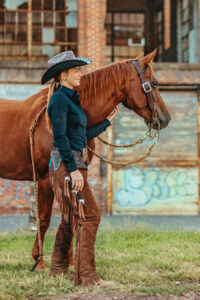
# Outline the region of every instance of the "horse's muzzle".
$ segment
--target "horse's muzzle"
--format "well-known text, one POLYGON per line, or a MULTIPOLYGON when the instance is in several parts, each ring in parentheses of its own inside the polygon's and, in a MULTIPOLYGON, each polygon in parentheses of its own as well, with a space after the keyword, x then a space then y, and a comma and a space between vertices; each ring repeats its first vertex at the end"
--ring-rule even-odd
MULTIPOLYGON (((170 114, 169 117, 164 119, 159 119, 160 123, 160 127, 159 129, 163 129, 167 127, 171 119, 171 118, 170 114)), ((156 130, 158 130, 158 126, 159 128, 158 123, 154 123, 156 124, 152 124, 152 128, 156 130)), ((150 121, 149 123, 146 119, 145 122, 145 124, 149 127, 150 125, 150 121)))

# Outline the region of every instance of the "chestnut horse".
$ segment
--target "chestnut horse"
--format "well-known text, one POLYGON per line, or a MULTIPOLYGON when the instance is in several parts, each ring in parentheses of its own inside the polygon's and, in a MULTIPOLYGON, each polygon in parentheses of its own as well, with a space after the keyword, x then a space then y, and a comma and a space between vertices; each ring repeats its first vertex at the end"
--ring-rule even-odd
MULTIPOLYGON (((136 70, 129 60, 126 61, 114 63, 82 76, 81 83, 79 89, 81 104, 87 116, 88 122, 88 128, 104 120, 112 111, 121 102, 144 119, 146 123, 152 123, 152 111, 148 104, 146 95, 143 90, 140 79, 136 70)), ((0 98, 0 135, 1 139, 0 156, 0 177, 7 179, 33 181, 33 175, 30 152, 30 145, 29 130, 37 115, 46 104, 48 89, 44 89, 23 101, 11 101, 0 98)), ((54 196, 50 185, 48 171, 48 166, 52 144, 52 137, 46 127, 45 115, 43 112, 35 129, 34 138, 34 153, 36 172, 38 183, 39 212, 42 242, 49 226, 52 210, 53 200, 54 196)), ((155 55, 155 51, 138 60, 140 67, 144 72, 145 79, 151 83, 157 115, 160 121, 160 127, 165 128, 168 124, 170 120, 170 115, 167 108, 160 95, 151 64, 155 55)), ((32 251, 32 256, 36 260, 39 254, 38 242, 37 237, 32 251)), ((45 267, 44 263, 42 259, 36 269, 41 269, 45 267)), ((87 144, 94 149, 94 139, 87 144)), ((90 153, 89 162, 92 158, 92 154, 90 153)))

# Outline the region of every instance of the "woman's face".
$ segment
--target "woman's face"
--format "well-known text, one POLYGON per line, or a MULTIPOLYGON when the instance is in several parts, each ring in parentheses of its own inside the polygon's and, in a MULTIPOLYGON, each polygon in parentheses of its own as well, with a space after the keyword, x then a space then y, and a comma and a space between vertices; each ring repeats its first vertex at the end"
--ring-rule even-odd
POLYGON ((75 67, 77 68, 73 68, 61 73, 61 78, 65 79, 65 81, 70 88, 72 88, 76 87, 80 85, 80 81, 82 74, 80 71, 79 67, 75 67))

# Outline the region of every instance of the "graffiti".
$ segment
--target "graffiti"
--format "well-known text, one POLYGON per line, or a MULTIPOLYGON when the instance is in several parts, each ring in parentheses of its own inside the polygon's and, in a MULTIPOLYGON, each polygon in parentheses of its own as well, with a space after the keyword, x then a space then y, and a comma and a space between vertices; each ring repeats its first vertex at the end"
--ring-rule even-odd
POLYGON ((197 169, 181 169, 183 170, 169 169, 165 170, 157 168, 151 169, 129 168, 119 174, 116 170, 114 175, 120 183, 114 196, 115 201, 118 206, 122 207, 139 208, 143 208, 153 203, 156 205, 176 201, 181 198, 182 200, 189 197, 190 198, 198 197, 198 174, 197 169))

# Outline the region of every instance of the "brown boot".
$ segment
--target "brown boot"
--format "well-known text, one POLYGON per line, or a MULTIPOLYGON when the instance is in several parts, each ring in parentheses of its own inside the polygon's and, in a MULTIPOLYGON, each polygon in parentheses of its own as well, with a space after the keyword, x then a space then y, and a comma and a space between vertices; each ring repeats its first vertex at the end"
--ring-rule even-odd
POLYGON ((69 225, 62 219, 56 235, 56 237, 53 254, 52 255, 51 264, 50 275, 54 276, 62 274, 68 274, 69 263, 70 259, 70 253, 71 243, 73 238, 73 234, 71 228, 71 226, 69 225))
POLYGON ((98 281, 99 283, 100 279, 96 272, 95 263, 94 249, 94 245, 96 237, 96 233, 98 228, 98 223, 96 222, 82 222, 82 224, 79 224, 77 229, 76 244, 76 252, 75 263, 76 271, 75 280, 75 284, 80 284, 85 287, 95 285, 98 281))

